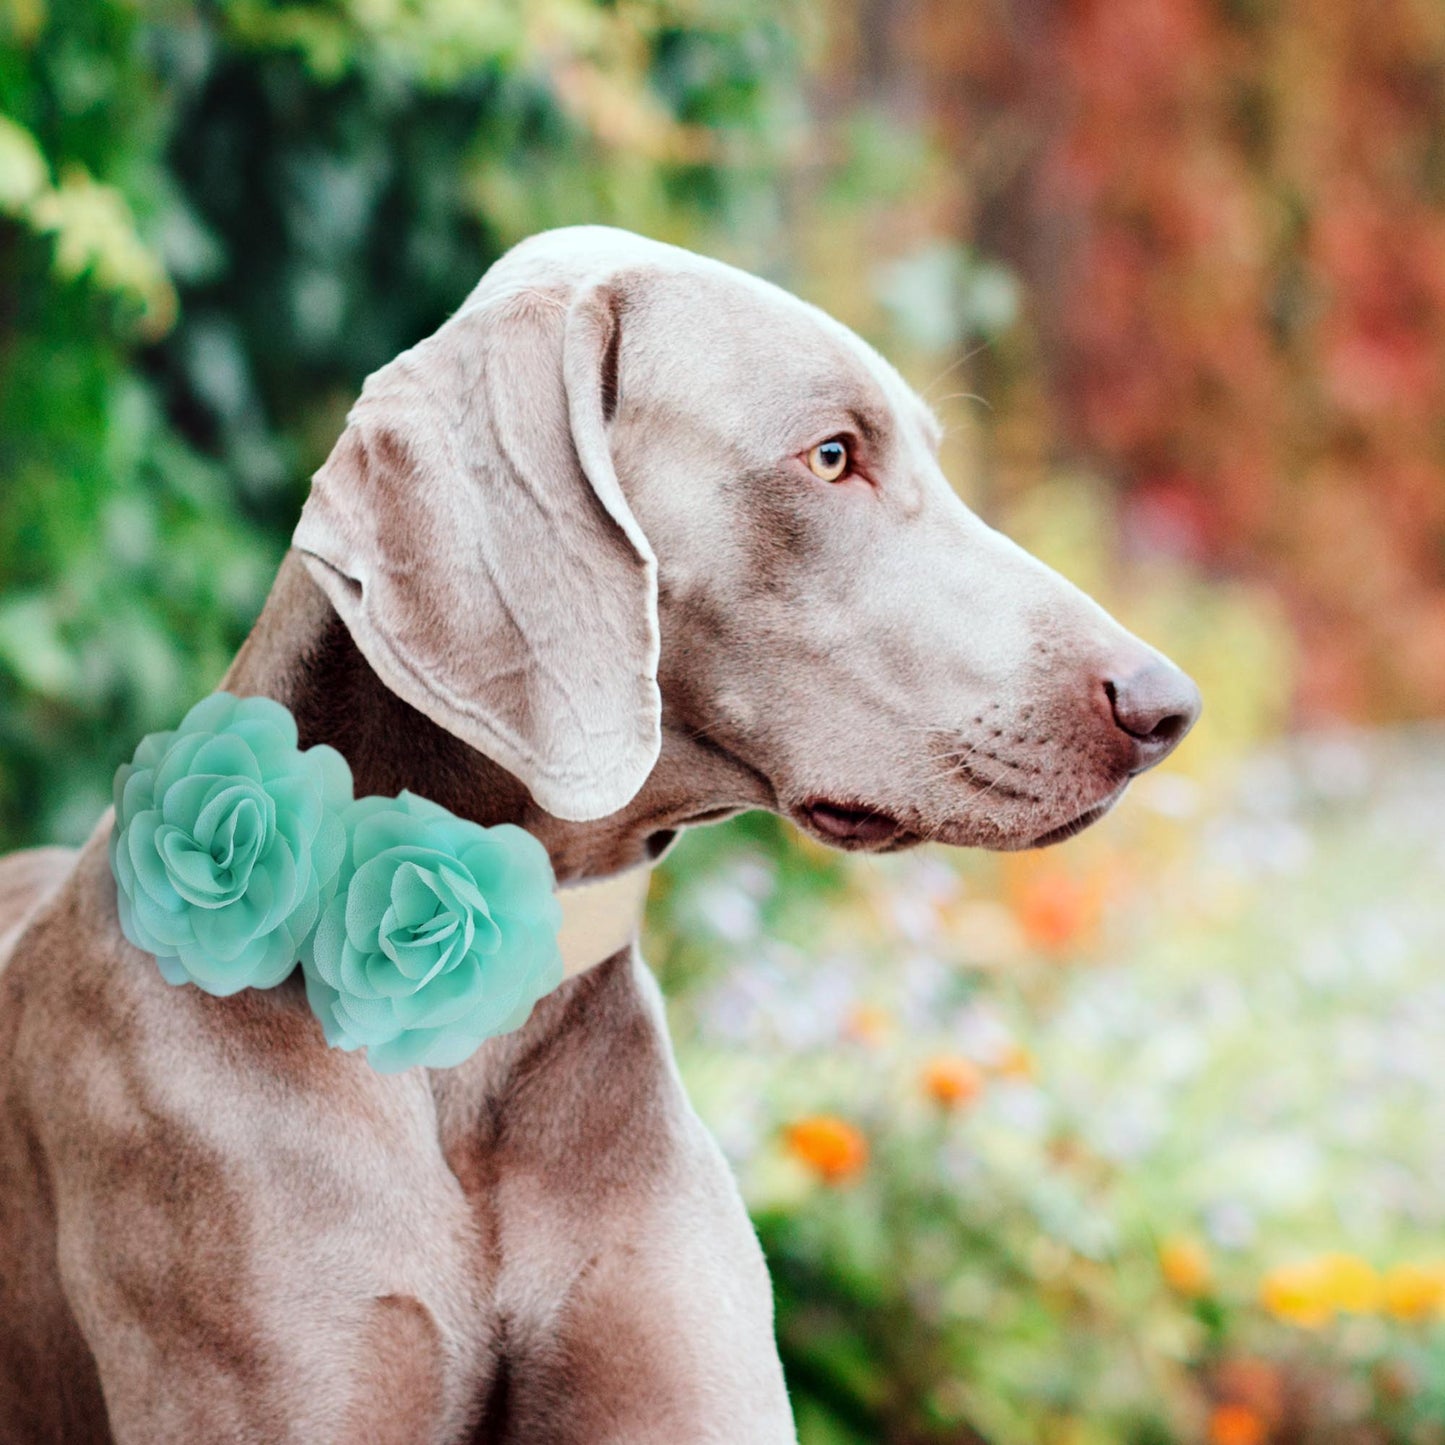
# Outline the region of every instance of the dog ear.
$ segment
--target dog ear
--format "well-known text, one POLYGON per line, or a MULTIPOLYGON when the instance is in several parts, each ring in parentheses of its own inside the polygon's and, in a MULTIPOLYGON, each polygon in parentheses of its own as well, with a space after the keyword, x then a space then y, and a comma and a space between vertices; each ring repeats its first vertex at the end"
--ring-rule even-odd
POLYGON ((647 778, 660 751, 656 561, 617 481, 607 432, 617 401, 623 298, 616 284, 600 283, 569 296, 561 290, 515 290, 466 307, 430 337, 369 378, 335 449, 316 476, 293 540, 367 661, 388 687, 424 714, 516 775, 546 811, 571 821, 603 817, 626 805, 647 778))

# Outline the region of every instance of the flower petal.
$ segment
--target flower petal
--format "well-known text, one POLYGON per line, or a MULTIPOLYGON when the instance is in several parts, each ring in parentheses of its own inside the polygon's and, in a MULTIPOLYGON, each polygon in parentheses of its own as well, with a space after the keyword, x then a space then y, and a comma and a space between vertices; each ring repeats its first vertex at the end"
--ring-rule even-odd
POLYGON ((476 1012, 486 984, 482 970, 475 958, 465 958, 453 969, 435 978, 424 987, 407 996, 395 998, 392 1003, 398 1022, 407 1029, 443 1027, 476 1012))
POLYGON ((341 813, 351 805, 349 771, 334 750, 299 752, 294 718, 275 700, 217 694, 195 705, 175 732, 149 736, 116 774, 116 822, 109 853, 118 888, 118 910, 127 938, 165 958, 165 977, 185 977, 212 993, 226 994, 248 986, 272 987, 291 972, 301 951, 310 952, 312 927, 344 936, 344 910, 329 911, 347 848, 341 813))
POLYGON ((400 1029, 388 1002, 383 1000, 364 1000, 341 992, 333 1006, 334 1015, 350 1035, 367 1044, 382 1043, 394 1038, 400 1029))

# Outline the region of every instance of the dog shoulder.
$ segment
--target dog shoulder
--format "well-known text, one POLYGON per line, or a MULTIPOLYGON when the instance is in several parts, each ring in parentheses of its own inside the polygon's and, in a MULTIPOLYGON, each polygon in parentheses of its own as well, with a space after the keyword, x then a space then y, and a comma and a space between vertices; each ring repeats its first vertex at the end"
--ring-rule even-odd
POLYGON ((31 916, 60 886, 75 864, 77 852, 71 849, 56 847, 40 847, 10 854, 0 859, 0 972, 2 972, 11 949, 31 916))

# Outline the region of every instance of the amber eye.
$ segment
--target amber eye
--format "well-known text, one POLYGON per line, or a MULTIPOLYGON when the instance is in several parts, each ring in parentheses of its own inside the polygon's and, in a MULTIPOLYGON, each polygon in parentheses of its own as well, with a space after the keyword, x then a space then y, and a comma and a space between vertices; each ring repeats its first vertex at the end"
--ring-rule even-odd
POLYGON ((848 472, 850 464, 850 452, 845 440, 835 437, 816 445, 807 453, 806 460, 810 469, 817 477, 826 482, 837 482, 848 472))

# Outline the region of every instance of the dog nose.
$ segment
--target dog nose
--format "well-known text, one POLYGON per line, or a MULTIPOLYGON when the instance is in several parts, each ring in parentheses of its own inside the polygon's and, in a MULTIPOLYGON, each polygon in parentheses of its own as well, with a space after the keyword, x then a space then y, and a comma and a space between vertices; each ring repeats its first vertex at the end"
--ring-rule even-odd
POLYGON ((1135 756, 1134 772, 1142 772, 1163 760, 1193 727, 1203 706, 1197 685, 1179 669, 1161 658, 1152 660, 1126 676, 1106 679, 1103 685, 1117 727, 1132 739, 1135 756))

